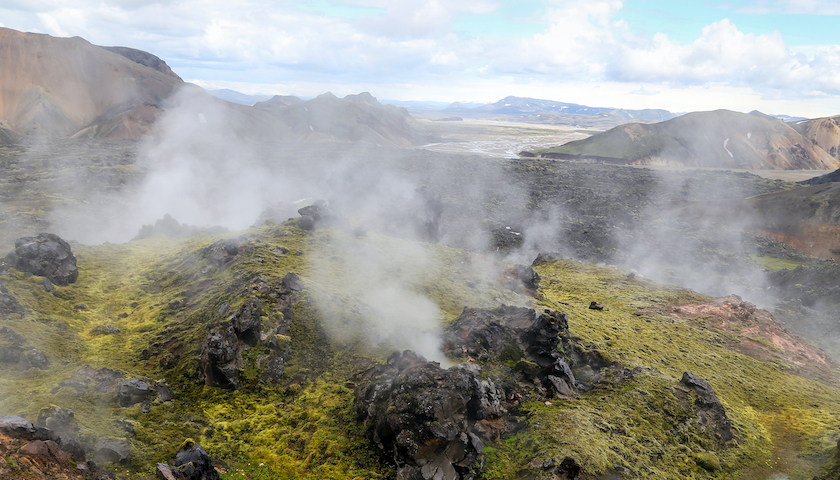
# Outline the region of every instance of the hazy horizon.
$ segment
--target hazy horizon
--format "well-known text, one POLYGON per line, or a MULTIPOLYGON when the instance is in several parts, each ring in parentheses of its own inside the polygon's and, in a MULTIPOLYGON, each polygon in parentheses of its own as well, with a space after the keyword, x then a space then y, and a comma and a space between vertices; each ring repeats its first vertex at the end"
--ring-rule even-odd
POLYGON ((122 0, 105 4, 83 0, 70 6, 57 0, 45 0, 37 3, 12 1, 0 7, 0 26, 61 37, 79 36, 97 45, 134 47, 161 57, 185 80, 208 89, 226 88, 247 94, 314 96, 329 91, 339 96, 367 91, 376 97, 396 101, 419 101, 492 103, 507 96, 530 97, 585 105, 633 109, 665 109, 673 112, 724 109, 812 118, 840 114, 840 37, 834 27, 840 7, 826 0, 742 0, 724 3, 668 2, 661 0, 575 2, 564 0, 515 2, 487 0, 466 2, 357 0, 305 2, 292 1, 269 5, 249 0, 184 2, 122 0))

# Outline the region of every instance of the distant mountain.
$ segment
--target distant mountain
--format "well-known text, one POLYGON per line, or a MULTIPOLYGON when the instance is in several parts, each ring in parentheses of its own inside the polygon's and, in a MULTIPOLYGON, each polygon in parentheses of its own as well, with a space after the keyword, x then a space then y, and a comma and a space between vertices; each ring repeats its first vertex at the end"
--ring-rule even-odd
POLYGON ((625 121, 635 120, 652 121, 661 121, 673 118, 674 114, 666 110, 645 109, 641 110, 630 110, 610 108, 592 107, 577 104, 522 97, 509 96, 494 103, 471 108, 462 104, 453 104, 443 111, 447 113, 471 114, 516 115, 551 114, 574 115, 589 115, 614 116, 625 121))
POLYGON ((214 90, 207 90, 208 93, 213 96, 230 102, 245 105, 252 105, 258 102, 267 100, 273 97, 269 95, 250 95, 228 89, 216 89, 214 90))
POLYGON ((179 109, 188 114, 182 116, 188 123, 200 118, 199 123, 189 128, 206 129, 209 125, 202 126, 211 114, 214 118, 214 125, 228 135, 249 140, 295 142, 365 142, 378 145, 401 146, 419 144, 427 141, 414 133, 413 120, 405 109, 391 105, 382 105, 368 93, 347 96, 341 100, 329 93, 308 101, 292 96, 261 97, 244 95, 230 90, 209 93, 198 87, 184 82, 159 58, 152 54, 127 47, 98 47, 80 38, 58 38, 0 28, 0 144, 14 143, 27 136, 137 138, 153 135, 172 125, 157 122, 167 110, 179 109), (246 102, 262 98, 252 107, 246 102))
POLYGON ((328 92, 306 102, 296 97, 275 97, 269 100, 255 104, 254 108, 268 112, 291 129, 304 142, 363 142, 377 145, 406 146, 424 143, 425 139, 418 136, 414 131, 412 117, 404 108, 388 105, 383 105, 367 92, 356 95, 348 95, 341 99, 328 92))
POLYGON ((615 163, 653 165, 660 164, 723 168, 772 169, 834 169, 840 165, 837 160, 783 122, 758 112, 746 114, 725 110, 694 112, 666 121, 654 124, 633 123, 622 125, 583 140, 576 141, 540 152, 544 156, 590 157, 615 163))
POLYGON ((821 118, 806 120, 801 120, 790 124, 791 127, 813 142, 818 145, 836 159, 840 159, 840 117, 825 117, 821 118))
MULTIPOLYGON (((107 124, 107 137, 135 137, 147 132, 149 120, 154 121, 164 100, 183 83, 177 75, 165 73, 168 68, 163 61, 150 54, 131 49, 98 47, 80 38, 55 38, 48 35, 24 33, 0 27, 0 110, 1 128, 19 135, 67 136, 81 133, 96 135, 98 126, 107 124)), ((8 134, 0 133, 0 138, 6 138, 8 134)))

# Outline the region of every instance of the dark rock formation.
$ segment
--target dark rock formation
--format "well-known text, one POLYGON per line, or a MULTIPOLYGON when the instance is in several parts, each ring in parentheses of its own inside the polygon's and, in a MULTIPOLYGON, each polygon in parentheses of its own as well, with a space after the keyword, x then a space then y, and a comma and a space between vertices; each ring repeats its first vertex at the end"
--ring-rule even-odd
POLYGON ((239 370, 244 366, 241 353, 243 349, 255 346, 260 338, 262 305, 260 299, 255 297, 242 305, 236 314, 230 319, 211 326, 210 333, 203 343, 201 350, 200 365, 201 373, 206 384, 214 387, 234 390, 239 388, 239 370))
POLYGON ((113 390, 117 383, 121 381, 125 376, 121 373, 115 370, 104 367, 100 368, 94 368, 86 365, 78 370, 74 378, 61 383, 66 386, 78 389, 79 384, 85 385, 86 389, 88 385, 92 385, 97 393, 105 393, 113 390))
POLYGON ((241 243, 233 239, 227 240, 220 240, 207 247, 202 253, 207 260, 209 265, 220 268, 225 267, 233 263, 239 259, 242 252, 250 250, 250 245, 241 243))
POLYGON ((444 332, 444 352, 448 355, 485 361, 500 361, 515 364, 515 368, 523 380, 534 383, 538 390, 562 398, 570 398, 575 395, 575 378, 569 366, 557 348, 561 334, 568 335, 568 322, 565 313, 546 311, 540 315, 530 308, 504 306, 494 310, 467 308, 444 332))
POLYGON ((177 453, 175 461, 175 466, 159 463, 157 465, 157 477, 164 480, 219 480, 220 476, 213 466, 212 460, 203 448, 188 438, 177 453))
POLYGON ((130 60, 142 65, 156 70, 166 75, 181 81, 182 79, 172 71, 165 61, 150 53, 137 49, 125 47, 101 47, 109 51, 120 55, 130 60))
POLYGON ((138 403, 144 402, 150 393, 151 389, 148 383, 138 378, 132 378, 122 382, 119 388, 118 402, 121 407, 129 407, 138 403))
POLYGON ((385 365, 376 366, 364 374, 365 382, 356 388, 354 408, 358 418, 365 422, 367 438, 384 451, 389 459, 393 459, 398 469, 398 478, 413 479, 438 479, 447 480, 476 478, 475 461, 481 462, 484 443, 474 430, 475 422, 502 422, 506 413, 498 390, 491 380, 482 380, 479 375, 480 369, 477 365, 463 364, 446 370, 409 350, 392 354, 385 365))
POLYGON ((22 314, 26 312, 14 296, 10 294, 4 284, 0 282, 0 318, 4 318, 7 314, 22 314))
POLYGON ((124 440, 109 438, 102 438, 96 442, 94 460, 98 463, 120 463, 128 461, 130 454, 130 443, 124 440))
POLYGON ((43 427, 36 426, 19 416, 8 416, 4 415, 0 417, 0 432, 13 437, 28 440, 40 440, 45 441, 50 440, 56 442, 60 441, 60 436, 55 432, 43 427))
POLYGON ((86 453, 84 448, 79 441, 79 427, 76 423, 73 410, 51 406, 40 411, 35 424, 41 427, 44 427, 57 433, 61 437, 59 442, 61 449, 69 454, 74 462, 80 463, 85 461, 86 457, 86 453))
POLYGON ((0 363, 7 363, 14 364, 17 369, 22 371, 31 368, 35 368, 43 370, 49 368, 49 359, 39 350, 28 343, 28 341, 5 325, 0 328, 0 363))
POLYGON ((508 269, 505 273, 509 280, 507 283, 508 288, 519 293, 531 292, 532 293, 538 289, 541 279, 537 272, 531 267, 517 264, 508 269))
POLYGON ((15 251, 9 255, 14 255, 14 266, 19 270, 29 274, 43 276, 47 278, 56 285, 65 286, 76 281, 78 274, 75 257, 72 252, 69 244, 56 235, 47 233, 42 233, 35 237, 25 237, 18 239, 15 243, 15 251))
POLYGON ((723 443, 735 438, 734 434, 731 429, 731 422, 728 418, 724 408, 708 381, 700 378, 688 372, 685 371, 680 382, 693 390, 697 397, 694 403, 697 416, 696 423, 700 430, 706 433, 714 434, 716 438, 723 443))
POLYGON ((244 366, 243 351, 261 344, 268 348, 268 353, 257 356, 255 367, 261 371, 261 381, 278 381, 283 374, 290 344, 289 329, 294 317, 293 306, 296 301, 296 292, 303 289, 303 285, 299 277, 292 272, 272 282, 262 276, 253 279, 248 290, 257 293, 263 298, 276 301, 275 310, 283 315, 278 319, 272 316, 266 316, 267 324, 262 321, 262 299, 256 295, 246 302, 233 315, 228 315, 229 305, 223 305, 219 312, 220 318, 226 316, 226 320, 210 324, 210 332, 202 344, 200 359, 200 379, 207 385, 230 390, 240 389, 240 371, 244 366))
POLYGON ((326 205, 326 202, 319 200, 315 204, 299 209, 298 212, 302 217, 298 222, 298 227, 304 230, 312 230, 318 228, 333 226, 340 226, 346 224, 346 220, 331 208, 326 205))
POLYGON ((76 424, 74 412, 70 409, 66 409, 54 406, 51 406, 40 411, 36 421, 36 425, 47 428, 56 432, 64 439, 74 438, 78 436, 79 426, 76 424))

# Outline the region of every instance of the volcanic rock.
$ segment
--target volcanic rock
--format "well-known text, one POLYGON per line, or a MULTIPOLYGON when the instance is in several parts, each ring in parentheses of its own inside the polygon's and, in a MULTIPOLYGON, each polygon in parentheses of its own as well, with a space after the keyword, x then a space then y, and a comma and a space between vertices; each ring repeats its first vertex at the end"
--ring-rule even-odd
POLYGON ((243 244, 233 239, 227 240, 220 240, 212 244, 201 253, 207 258, 208 264, 217 267, 224 267, 231 264, 240 258, 240 253, 244 250, 248 250, 250 245, 243 244))
POLYGON ((0 363, 10 363, 15 364, 17 369, 22 371, 31 368, 35 368, 44 370, 49 367, 49 359, 39 350, 31 345, 21 336, 5 325, 0 328, 0 363))
POLYGON ((576 380, 567 362, 557 349, 561 334, 568 337, 568 319, 564 313, 548 311, 538 315, 533 309, 521 307, 503 306, 494 310, 465 308, 461 315, 444 331, 444 352, 448 355, 485 361, 503 361, 518 362, 518 369, 527 381, 533 382, 540 388, 562 398, 569 398, 575 395, 576 380))
MULTIPOLYGON (((289 344, 288 330, 294 316, 292 307, 296 301, 295 293, 304 287, 296 274, 290 273, 274 282, 262 277, 254 278, 249 289, 263 296, 277 301, 275 309, 282 314, 282 320, 270 319, 264 323, 262 317, 262 300, 256 296, 242 305, 234 314, 227 316, 226 320, 210 324, 210 331, 201 348, 199 377, 206 385, 224 389, 235 390, 241 387, 239 373, 244 366, 242 352, 263 342, 269 347, 270 353, 258 356, 256 367, 262 371, 260 379, 275 381, 281 378, 285 370, 285 360, 289 353, 289 344)), ((225 305, 220 310, 220 319, 228 314, 229 306, 225 305)))
POLYGON ((187 439, 177 453, 176 456, 175 466, 159 463, 156 468, 157 474, 157 478, 163 480, 217 480, 221 478, 212 463, 212 460, 203 448, 199 445, 193 442, 192 439, 187 439))
POLYGON ((175 465, 183 476, 183 478, 191 480, 217 480, 220 478, 218 473, 213 467, 211 458, 201 446, 188 439, 182 446, 176 455, 175 465))
POLYGON ((75 420, 74 412, 70 409, 66 409, 55 406, 51 406, 41 410, 35 423, 39 426, 45 427, 58 433, 62 438, 62 443, 67 440, 73 439, 78 437, 79 428, 75 420))
POLYGON ((374 367, 364 374, 365 381, 356 388, 354 407, 357 417, 365 423, 367 438, 394 459, 398 469, 398 478, 414 478, 452 480, 459 478, 474 478, 477 473, 474 469, 475 461, 481 461, 484 444, 473 428, 477 421, 501 423, 506 411, 502 404, 503 399, 492 380, 482 380, 478 365, 464 364, 443 370, 438 363, 428 361, 409 350, 392 353, 385 365, 374 367))
POLYGON ((337 226, 346 224, 346 220, 328 206, 323 201, 319 201, 314 204, 300 209, 297 212, 302 216, 298 223, 298 227, 304 230, 312 230, 318 228, 322 228, 330 226, 337 226))
POLYGON ((96 442, 94 460, 99 463, 105 463, 110 462, 115 463, 119 463, 127 461, 130 455, 130 444, 128 441, 110 438, 103 438, 96 442))
POLYGON ((200 378, 209 386, 231 390, 239 390, 239 371, 243 364, 241 353, 242 348, 238 339, 232 322, 222 322, 212 326, 201 347, 200 364, 200 378))
POLYGON ((14 266, 22 272, 47 277, 53 284, 65 286, 76 281, 78 274, 76 263, 76 258, 72 253, 70 245, 55 234, 42 233, 35 237, 22 237, 15 242, 14 261, 14 266))
POLYGON ((10 294, 5 286, 0 282, 0 316, 4 316, 10 314, 23 314, 25 311, 14 296, 10 294))
POLYGON ((138 378, 132 378, 125 381, 120 385, 119 390, 118 402, 121 407, 129 407, 138 403, 144 402, 150 393, 151 389, 148 383, 138 378))
POLYGON ((731 429, 731 422, 728 418, 722 404, 716 395, 709 382, 685 371, 680 382, 693 389, 697 396, 695 402, 695 406, 697 417, 697 424, 701 431, 712 433, 722 442, 726 442, 735 438, 734 434, 731 429))
POLYGON ((15 438, 30 440, 50 440, 56 442, 60 441, 60 436, 55 432, 44 427, 36 426, 19 416, 12 416, 2 415, 0 418, 0 432, 15 438))

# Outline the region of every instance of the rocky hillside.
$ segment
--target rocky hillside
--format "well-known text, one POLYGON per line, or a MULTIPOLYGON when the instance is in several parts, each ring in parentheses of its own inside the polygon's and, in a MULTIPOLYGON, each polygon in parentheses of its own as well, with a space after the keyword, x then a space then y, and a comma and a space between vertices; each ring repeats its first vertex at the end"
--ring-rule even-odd
MULTIPOLYGON (((789 333, 769 314, 735 297, 715 299, 656 283, 624 271, 543 256, 531 267, 507 264, 476 253, 369 233, 363 236, 341 227, 304 226, 304 218, 223 235, 175 239, 156 237, 120 245, 70 246, 79 277, 65 287, 49 280, 49 271, 28 275, 25 262, 38 240, 21 241, 5 264, 2 277, 0 411, 20 418, 0 417, 1 473, 43 479, 34 470, 75 479, 59 467, 93 468, 90 461, 125 478, 150 478, 163 469, 184 470, 183 450, 203 446, 195 460, 227 478, 476 478, 766 478, 778 472, 794 479, 810 479, 822 471, 837 442, 840 399, 840 365, 789 333), (406 275, 421 274, 409 283, 414 294, 435 304, 441 364, 406 350, 398 331, 377 326, 377 307, 368 282, 348 282, 355 268, 374 261, 387 264, 384 285, 405 285, 406 275), (412 258, 419 250, 433 267, 419 273, 412 258), (26 430, 4 429, 9 422, 26 430)), ((392 322, 414 318, 418 304, 391 297, 386 303, 392 322)))
POLYGON ((182 82, 176 75, 160 71, 168 69, 162 61, 149 54, 128 49, 121 50, 117 53, 91 44, 80 38, 56 38, 46 35, 23 33, 0 27, 0 82, 3 86, 0 96, 0 126, 19 134, 64 137, 76 134, 84 129, 91 129, 120 117, 121 128, 113 129, 112 136, 134 138, 148 131, 148 126, 159 113, 163 102, 182 82), (152 62, 158 69, 143 64, 152 62))
POLYGON ((840 125, 838 125, 838 117, 827 117, 795 122, 790 125, 804 136, 827 152, 834 158, 840 158, 840 125))
POLYGON ((14 144, 31 136, 54 137, 137 139, 160 134, 157 122, 164 112, 180 109, 186 116, 211 115, 222 116, 231 135, 245 141, 268 140, 302 143, 357 142, 401 147, 429 142, 414 132, 412 119, 405 109, 380 104, 369 94, 350 95, 341 100, 328 93, 308 102, 292 97, 276 97, 252 107, 232 103, 215 98, 184 82, 163 60, 149 53, 126 47, 98 47, 80 38, 57 38, 0 28, 0 135, 0 145, 14 144))
POLYGON ((840 263, 840 184, 832 182, 759 196, 744 201, 746 208, 753 213, 752 227, 755 231, 772 237, 809 254, 822 258, 832 258, 840 263))
POLYGON ((611 163, 646 165, 673 165, 699 167, 752 169, 815 169, 824 170, 837 168, 840 164, 835 158, 781 121, 757 112, 745 114, 724 110, 707 112, 694 112, 664 122, 648 125, 638 123, 622 125, 591 137, 539 152, 543 157, 570 158, 581 158, 611 163))

